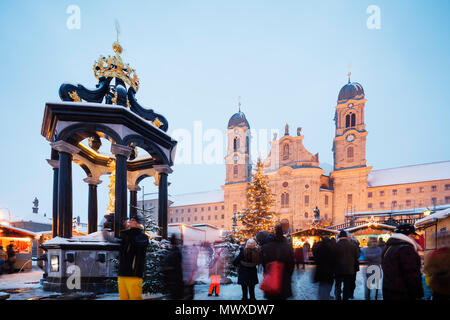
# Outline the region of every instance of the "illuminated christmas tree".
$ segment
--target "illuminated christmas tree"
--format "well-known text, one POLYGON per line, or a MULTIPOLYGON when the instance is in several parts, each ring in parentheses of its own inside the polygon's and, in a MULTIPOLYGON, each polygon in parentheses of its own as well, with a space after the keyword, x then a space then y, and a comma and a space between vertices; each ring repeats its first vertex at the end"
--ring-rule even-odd
POLYGON ((247 198, 248 208, 238 213, 237 217, 241 224, 237 236, 240 240, 245 239, 254 238, 258 232, 263 230, 271 231, 275 223, 275 213, 271 209, 274 199, 269 187, 268 177, 263 174, 263 164, 260 158, 257 160, 255 172, 251 176, 252 179, 247 190, 247 198))

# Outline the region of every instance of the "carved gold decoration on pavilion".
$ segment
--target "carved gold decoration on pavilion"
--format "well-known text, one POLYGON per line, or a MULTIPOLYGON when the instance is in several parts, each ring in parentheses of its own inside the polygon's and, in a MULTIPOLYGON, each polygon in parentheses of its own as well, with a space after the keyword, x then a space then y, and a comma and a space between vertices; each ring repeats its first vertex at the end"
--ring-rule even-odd
POLYGON ((115 212, 115 175, 116 169, 115 171, 116 166, 116 162, 113 158, 108 162, 107 167, 111 170, 110 177, 110 181, 108 185, 109 191, 109 198, 110 200, 107 209, 107 213, 111 213, 115 212))
POLYGON ((159 128, 160 127, 163 125, 163 121, 162 123, 157 117, 152 123, 153 125, 159 128))
POLYGON ((112 103, 117 105, 117 91, 116 93, 115 91, 114 96, 111 100, 112 103))
POLYGON ((80 102, 82 101, 80 97, 78 95, 77 91, 73 91, 69 93, 70 98, 74 99, 72 100, 76 102, 80 102))

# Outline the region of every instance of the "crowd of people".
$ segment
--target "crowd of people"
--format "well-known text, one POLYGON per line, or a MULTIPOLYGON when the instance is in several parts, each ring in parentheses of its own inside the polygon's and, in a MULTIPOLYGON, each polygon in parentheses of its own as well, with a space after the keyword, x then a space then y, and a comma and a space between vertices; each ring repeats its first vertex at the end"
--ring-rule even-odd
MULTIPOLYGON (((193 245, 184 245, 173 234, 170 239, 171 247, 162 264, 161 269, 169 299, 194 299, 194 287, 203 268, 207 269, 210 282, 208 296, 220 296, 220 286, 226 278, 227 271, 233 264, 237 269, 237 282, 242 288, 242 300, 255 300, 255 288, 258 284, 267 300, 283 300, 293 296, 291 284, 295 267, 304 269, 307 262, 315 265, 312 281, 318 284, 317 299, 322 300, 333 300, 331 293, 334 285, 334 300, 348 300, 354 298, 357 272, 362 270, 364 282, 365 299, 381 299, 381 293, 384 300, 411 300, 427 298, 424 288, 429 290, 434 300, 448 300, 450 296, 450 254, 448 246, 436 250, 429 255, 423 268, 422 259, 419 255, 420 245, 415 241, 416 233, 413 225, 404 224, 397 227, 386 243, 382 239, 370 238, 366 247, 362 248, 357 240, 343 229, 336 238, 324 236, 310 248, 307 244, 300 248, 293 249, 291 241, 282 225, 275 226, 273 232, 261 231, 254 238, 245 240, 235 255, 230 254, 227 246, 223 241, 212 245, 205 243, 199 246, 193 245), (360 266, 360 259, 363 255, 365 267, 360 266), (203 259, 203 265, 198 264, 201 255, 203 259), (260 265, 262 270, 262 276, 258 272, 260 265)), ((129 222, 128 228, 121 233, 121 243, 119 267, 119 291, 121 299, 140 299, 142 295, 142 280, 144 271, 147 237, 139 226, 138 218, 132 217, 129 222)))
POLYGON ((14 266, 16 261, 16 251, 15 247, 14 242, 11 242, 6 248, 6 250, 4 250, 3 246, 0 246, 0 275, 7 271, 9 272, 7 273, 12 273, 16 271, 14 266))
POLYGON ((427 258, 424 265, 419 252, 422 248, 416 241, 417 234, 413 225, 403 224, 397 227, 394 232, 386 243, 381 239, 369 238, 368 246, 364 248, 359 248, 359 243, 345 231, 340 231, 337 242, 324 236, 313 251, 313 256, 316 266, 314 281, 319 283, 318 299, 327 300, 332 299, 330 294, 333 284, 335 285, 334 296, 336 300, 348 300, 353 298, 356 285, 356 274, 360 270, 359 257, 363 253, 366 266, 363 270, 365 299, 379 299, 381 292, 383 300, 413 300, 431 298, 435 300, 450 299, 450 248, 446 246, 432 252, 427 258), (424 289, 429 289, 432 295, 425 296, 424 289))

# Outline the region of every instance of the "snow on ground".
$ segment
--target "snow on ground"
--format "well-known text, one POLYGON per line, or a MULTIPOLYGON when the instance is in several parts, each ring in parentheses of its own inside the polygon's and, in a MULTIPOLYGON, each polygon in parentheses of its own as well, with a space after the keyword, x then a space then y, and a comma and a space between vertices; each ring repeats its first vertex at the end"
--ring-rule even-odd
MULTIPOLYGON (((31 271, 12 274, 4 274, 0 276, 0 291, 5 291, 10 293, 10 300, 23 300, 38 297, 46 297, 56 294, 53 292, 43 292, 40 282, 43 273, 41 269, 34 265, 31 271)), ((294 270, 292 281, 293 296, 289 299, 296 300, 317 300, 318 285, 311 281, 314 272, 315 266, 308 265, 305 270, 301 269, 294 270)), ((221 285, 219 297, 214 296, 208 297, 209 282, 203 274, 201 281, 205 284, 199 284, 195 286, 195 300, 240 300, 242 296, 241 286, 237 284, 237 278, 232 278, 233 284, 221 285)), ((366 266, 361 266, 361 270, 357 275, 357 279, 355 293, 355 300, 364 300, 364 280, 363 271, 366 266)), ((103 300, 119 300, 118 293, 107 294, 99 295, 96 299, 103 300)), ((264 294, 259 288, 259 283, 255 289, 256 300, 264 300, 264 294)), ((155 295, 143 296, 143 298, 155 298, 155 295)), ((258 276, 260 283, 262 279, 261 272, 258 276)), ((334 296, 334 285, 331 291, 331 295, 334 296)))
POLYGON ((9 300, 25 300, 36 297, 40 297, 52 295, 56 293, 50 292, 46 292, 42 290, 40 283, 40 279, 42 278, 43 272, 40 268, 33 264, 32 270, 18 273, 8 274, 4 274, 0 275, 0 292, 6 292, 10 294, 9 300))
MULTIPOLYGON (((295 269, 292 278, 292 283, 293 297, 289 298, 292 300, 317 300, 318 284, 312 282, 315 266, 307 265, 305 269, 295 269)), ((221 285, 219 296, 208 296, 209 283, 195 286, 195 300, 240 300, 242 296, 241 286, 237 284, 237 279, 233 277, 233 284, 225 285, 221 285)), ((361 270, 357 275, 355 294, 354 293, 355 300, 364 300, 364 288, 363 286, 365 282, 362 270, 366 267, 361 265, 361 270)), ((258 284, 255 288, 255 296, 257 300, 264 300, 264 294, 260 289, 258 284)), ((258 276, 260 283, 262 280, 262 275, 261 272, 258 276)), ((330 293, 334 298, 334 285, 330 293)))
POLYGON ((0 275, 0 291, 3 289, 10 289, 33 288, 38 288, 40 285, 40 279, 42 278, 43 272, 39 267, 33 266, 31 271, 26 271, 18 273, 8 274, 4 274, 0 275))

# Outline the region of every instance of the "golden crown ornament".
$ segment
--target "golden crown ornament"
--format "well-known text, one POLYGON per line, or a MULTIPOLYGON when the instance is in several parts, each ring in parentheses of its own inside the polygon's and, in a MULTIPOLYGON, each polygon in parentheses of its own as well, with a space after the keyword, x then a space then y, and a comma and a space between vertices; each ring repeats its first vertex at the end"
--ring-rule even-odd
POLYGON ((106 57, 101 55, 99 59, 94 63, 93 69, 95 77, 99 79, 102 77, 114 77, 119 78, 130 86, 137 92, 139 88, 139 79, 134 68, 133 70, 128 63, 124 63, 120 55, 123 50, 121 46, 118 42, 114 42, 112 47, 116 55, 106 57))

